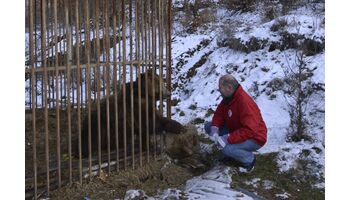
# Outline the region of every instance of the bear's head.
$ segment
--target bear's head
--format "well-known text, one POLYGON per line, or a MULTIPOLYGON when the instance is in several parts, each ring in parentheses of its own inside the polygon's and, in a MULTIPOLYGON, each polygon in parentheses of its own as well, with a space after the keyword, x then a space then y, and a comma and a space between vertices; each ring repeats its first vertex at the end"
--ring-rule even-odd
MULTIPOLYGON (((171 96, 171 92, 167 90, 166 85, 166 81, 157 74, 154 71, 154 75, 151 68, 147 72, 140 74, 141 80, 141 95, 142 97, 146 97, 146 86, 148 89, 148 95, 151 99, 153 95, 153 92, 155 96, 155 100, 160 100, 160 95, 162 92, 162 98, 165 99, 171 96)), ((137 92, 139 87, 139 78, 136 78, 136 80, 134 83, 134 91, 137 92)))

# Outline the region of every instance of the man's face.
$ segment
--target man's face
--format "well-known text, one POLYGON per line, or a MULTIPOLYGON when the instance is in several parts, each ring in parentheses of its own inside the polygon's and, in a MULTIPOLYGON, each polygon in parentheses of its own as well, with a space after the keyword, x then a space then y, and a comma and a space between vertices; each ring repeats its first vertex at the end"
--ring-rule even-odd
POLYGON ((219 86, 219 91, 224 98, 226 97, 230 97, 233 93, 233 87, 231 86, 224 86, 220 81, 219 86))

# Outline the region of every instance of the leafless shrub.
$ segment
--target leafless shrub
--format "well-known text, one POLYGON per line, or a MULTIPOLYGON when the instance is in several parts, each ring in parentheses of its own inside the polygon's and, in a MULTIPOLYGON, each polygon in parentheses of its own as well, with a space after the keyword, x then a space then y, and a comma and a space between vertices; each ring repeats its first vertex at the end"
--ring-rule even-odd
POLYGON ((311 80, 312 75, 313 77, 313 72, 316 68, 311 69, 306 65, 305 60, 305 55, 303 51, 296 52, 294 66, 290 66, 287 59, 287 66, 283 66, 283 70, 285 75, 284 80, 284 85, 283 89, 288 107, 288 110, 290 118, 290 124, 288 132, 287 140, 296 142, 303 140, 311 141, 314 139, 309 136, 308 130, 309 121, 306 117, 307 113, 309 110, 308 105, 314 94, 320 91, 324 90, 323 86, 315 83, 311 80), (321 88, 316 89, 315 85, 321 87, 321 88))
POLYGON ((270 29, 272 32, 276 32, 280 30, 284 30, 282 29, 288 24, 286 19, 282 18, 282 19, 275 20, 277 21, 272 25, 270 29))
POLYGON ((212 1, 196 0, 193 2, 189 2, 187 1, 188 0, 184 1, 183 6, 180 10, 184 12, 184 15, 180 20, 181 25, 184 27, 187 33, 194 33, 199 27, 203 27, 206 28, 209 23, 213 22, 217 19, 216 18, 213 11, 215 10, 215 5, 212 1))
POLYGON ((254 0, 220 0, 219 3, 221 5, 227 9, 227 10, 236 11, 241 11, 246 12, 254 10, 254 4, 258 1, 254 0))

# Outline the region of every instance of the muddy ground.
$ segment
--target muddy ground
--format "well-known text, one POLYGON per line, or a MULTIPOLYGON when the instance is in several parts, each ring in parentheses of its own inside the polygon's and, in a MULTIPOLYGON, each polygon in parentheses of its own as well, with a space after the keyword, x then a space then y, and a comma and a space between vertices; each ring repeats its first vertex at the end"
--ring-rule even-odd
POLYGON ((189 179, 194 176, 190 169, 177 165, 171 162, 164 157, 162 159, 153 161, 147 165, 134 171, 133 170, 129 170, 113 173, 109 177, 106 173, 102 173, 100 177, 95 177, 90 181, 86 180, 82 185, 75 182, 72 186, 66 186, 51 193, 50 199, 82 199, 86 197, 90 199, 123 199, 127 190, 132 189, 141 189, 149 196, 155 195, 159 191, 169 188, 176 188, 183 184, 189 179))
MULTIPOLYGON (((57 136, 56 132, 57 116, 56 110, 48 109, 48 133, 49 166, 50 198, 63 199, 75 199, 87 196, 93 199, 106 199, 122 197, 129 188, 142 189, 149 195, 155 194, 159 189, 179 186, 192 176, 202 173, 209 168, 211 164, 208 160, 198 153, 199 147, 198 142, 193 142, 198 139, 191 136, 197 136, 196 129, 189 127, 187 133, 192 137, 186 136, 179 137, 172 135, 167 137, 164 142, 171 146, 171 149, 163 149, 162 154, 160 148, 151 148, 148 158, 146 151, 142 153, 143 168, 138 169, 140 162, 140 153, 136 149, 135 162, 136 171, 130 170, 132 162, 130 155, 127 159, 122 158, 123 152, 119 152, 120 157, 118 167, 115 163, 116 153, 111 151, 111 173, 108 177, 108 168, 104 166, 99 176, 98 174, 98 159, 96 156, 92 157, 93 175, 97 175, 89 179, 88 174, 89 160, 85 158, 82 162, 83 172, 83 184, 79 184, 79 161, 77 152, 78 138, 78 129, 77 110, 72 109, 71 116, 71 128, 72 132, 71 139, 71 158, 69 153, 68 116, 66 110, 59 110, 60 128, 60 140, 59 145, 61 153, 60 158, 61 165, 60 169, 62 185, 62 188, 56 191, 58 184, 57 144, 57 136), (69 184, 69 167, 70 157, 72 162, 72 184, 69 184), (170 155, 176 155, 177 159, 174 160, 166 155, 167 150, 171 150, 170 155), (186 152, 181 151, 181 147, 186 147, 186 152), (188 149, 191 149, 191 155, 187 155, 188 149), (124 173, 125 165, 127 170, 124 173), (186 155, 182 159, 183 153, 186 155)), ((36 137, 37 143, 36 147, 37 163, 37 185, 39 197, 45 197, 47 185, 47 168, 46 159, 44 110, 36 110, 36 137)), ((32 122, 32 113, 27 111, 25 119, 26 126, 25 143, 25 152, 26 198, 30 198, 33 194, 34 183, 33 178, 33 145, 32 122)), ((102 152, 102 165, 106 166, 107 162, 107 155, 102 152)), ((82 120, 84 116, 84 111, 82 111, 82 120)))

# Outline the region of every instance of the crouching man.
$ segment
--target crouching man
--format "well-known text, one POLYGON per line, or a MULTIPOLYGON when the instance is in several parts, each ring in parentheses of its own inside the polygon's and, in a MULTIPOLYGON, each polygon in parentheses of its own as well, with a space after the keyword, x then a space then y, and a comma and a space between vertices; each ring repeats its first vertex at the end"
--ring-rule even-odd
POLYGON ((253 152, 261 148, 266 143, 267 137, 267 129, 257 105, 254 101, 243 89, 235 78, 231 75, 228 74, 223 76, 219 80, 219 90, 223 99, 218 106, 214 114, 212 121, 205 124, 205 130, 211 137, 214 142, 218 145, 225 157, 231 158, 240 163, 249 173, 254 167, 256 159, 253 152))

